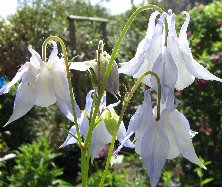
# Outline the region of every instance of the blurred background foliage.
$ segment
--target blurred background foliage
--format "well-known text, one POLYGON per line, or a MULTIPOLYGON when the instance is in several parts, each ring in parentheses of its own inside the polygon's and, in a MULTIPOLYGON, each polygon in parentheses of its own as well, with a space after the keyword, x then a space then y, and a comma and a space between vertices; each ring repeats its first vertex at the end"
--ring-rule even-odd
MULTIPOLYGON (((69 25, 67 16, 74 15, 97 17, 110 19, 107 26, 107 38, 105 49, 110 53, 116 42, 126 21, 136 8, 135 0, 131 0, 132 8, 123 14, 112 16, 103 8, 99 4, 93 7, 88 0, 66 0, 62 1, 56 0, 35 0, 28 4, 21 4, 16 14, 9 17, 7 22, 0 18, 0 76, 5 76, 7 80, 11 80, 21 65, 31 58, 26 46, 32 45, 35 50, 41 53, 41 46, 44 40, 51 35, 57 35, 64 39, 71 56, 78 55, 77 61, 87 60, 95 58, 98 41, 103 39, 99 24, 87 22, 76 22, 77 48, 72 52, 73 44, 70 40, 69 25)), ((0 186, 24 186, 22 182, 28 180, 29 177, 34 178, 29 186, 62 186, 77 185, 80 180, 80 155, 78 147, 74 145, 64 149, 58 149, 59 145, 65 140, 66 134, 62 127, 68 128, 72 125, 61 113, 56 104, 48 108, 35 107, 25 116, 14 122, 6 128, 0 127, 0 158, 10 153, 16 153, 18 157, 14 160, 0 161, 0 186), (49 178, 51 181, 42 181, 43 177, 49 178), (48 167, 52 172, 48 174, 48 167), (71 183, 65 183, 62 179, 71 183)), ((199 133, 194 139, 194 144, 197 154, 202 157, 208 168, 207 172, 183 159, 178 158, 166 164, 159 186, 184 186, 188 187, 209 186, 222 186, 222 108, 222 85, 219 83, 201 80, 196 80, 193 85, 181 92, 175 91, 176 97, 183 102, 178 106, 190 122, 191 128, 199 133)), ((166 0, 161 1, 153 0, 144 0, 143 4, 150 3, 158 5, 166 10, 170 8, 177 14, 177 32, 186 18, 180 12, 187 9, 192 17, 188 29, 188 35, 192 51, 196 60, 217 76, 222 77, 222 1, 166 0)), ((148 186, 148 180, 140 158, 129 149, 123 149, 121 154, 125 155, 124 163, 113 167, 106 181, 107 186, 148 186)), ((121 45, 116 61, 119 63, 127 61, 134 56, 138 44, 145 35, 149 17, 151 11, 144 11, 135 20, 121 45)), ((10 93, 0 97, 0 123, 2 127, 11 116, 16 90, 16 86, 10 93)), ((96 186, 102 174, 97 171, 104 168, 105 155, 101 154, 91 167, 91 173, 90 186, 96 186)), ((143 100, 144 87, 141 87, 135 95, 126 113, 125 123, 126 125, 136 108, 143 100)), ((80 88, 84 94, 91 89, 88 74, 84 73, 80 77, 85 86, 80 88)), ((121 76, 121 91, 125 87, 129 89, 134 83, 132 77, 121 76)), ((116 98, 111 98, 111 102, 116 98)))

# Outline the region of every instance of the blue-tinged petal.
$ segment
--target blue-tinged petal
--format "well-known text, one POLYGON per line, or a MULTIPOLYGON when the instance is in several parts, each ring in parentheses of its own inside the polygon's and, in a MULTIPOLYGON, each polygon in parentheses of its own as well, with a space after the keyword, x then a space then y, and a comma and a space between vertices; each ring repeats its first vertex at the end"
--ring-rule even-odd
POLYGON ((180 154, 179 148, 178 148, 175 137, 174 133, 173 124, 174 122, 172 118, 170 118, 167 110, 164 110, 161 114, 161 118, 163 122, 162 125, 162 127, 164 131, 167 136, 169 143, 169 152, 167 156, 167 159, 173 159, 179 156, 180 154))
POLYGON ((150 16, 148 26, 148 27, 146 35, 146 38, 151 40, 153 36, 155 28, 155 22, 156 18, 159 13, 160 12, 157 11, 153 12, 150 16))
POLYGON ((209 80, 213 80, 217 81, 222 82, 222 80, 211 73, 201 65, 197 62, 194 60, 192 55, 191 50, 189 47, 189 43, 187 39, 187 33, 186 33, 188 25, 190 20, 190 16, 188 12, 185 12, 186 16, 186 19, 181 29, 179 36, 179 45, 182 55, 182 57, 186 66, 186 67, 190 74, 199 79, 209 80))
POLYGON ((34 105, 37 98, 38 91, 36 85, 36 78, 32 71, 28 71, 23 78, 21 83, 18 88, 14 103, 13 113, 10 118, 6 124, 6 125, 18 119, 27 113, 34 105))
MULTIPOLYGON (((118 133, 118 137, 117 138, 120 143, 122 143, 123 142, 125 137, 126 137, 126 130, 124 125, 123 122, 122 122, 119 129, 118 133)), ((125 147, 134 148, 135 146, 129 139, 125 141, 124 144, 125 147)))
POLYGON ((56 76, 53 77, 50 73, 46 65, 44 64, 43 64, 40 71, 36 84, 37 90, 38 90, 38 94, 36 100, 35 105, 43 107, 47 107, 55 103, 56 101, 56 99, 53 88, 53 83, 54 79, 58 79, 57 78, 56 76))
MULTIPOLYGON (((155 62, 162 52, 163 42, 162 44, 163 27, 164 21, 167 15, 166 13, 163 13, 160 18, 156 25, 152 40, 151 41, 150 47, 148 48, 146 52, 146 56, 144 61, 137 73, 132 77, 136 78, 140 78, 144 72, 152 71, 153 67, 153 66, 155 62)), ((150 79, 150 74, 143 79, 143 83, 148 84, 146 85, 151 86, 150 79)))
POLYGON ((107 130, 104 122, 101 122, 99 126, 96 127, 93 131, 92 136, 92 140, 91 155, 92 159, 94 159, 100 151, 104 148, 105 148, 106 144, 110 143, 112 141, 112 137, 107 130))
POLYGON ((86 140, 86 137, 88 133, 89 127, 89 120, 83 111, 81 114, 81 117, 79 121, 80 121, 80 127, 79 125, 81 135, 83 136, 84 140, 86 140))
POLYGON ((179 47, 179 45, 175 27, 176 18, 174 14, 171 17, 171 22, 170 24, 168 37, 167 41, 168 45, 167 47, 169 51, 169 52, 172 56, 173 59, 176 64, 178 71, 178 77, 176 82, 175 87, 177 90, 181 90, 193 83, 194 79, 194 78, 187 69, 179 47))
POLYGON ((29 67, 22 68, 21 66, 20 71, 19 69, 15 76, 12 80, 12 81, 7 84, 8 85, 3 86, 0 90, 0 95, 7 93, 8 93, 13 85, 22 79, 23 74, 26 73, 26 72, 28 68, 29 67))
POLYGON ((148 174, 150 177, 150 183, 152 187, 156 186, 161 176, 161 173, 166 161, 169 151, 169 142, 167 137, 162 127, 161 128, 163 121, 158 121, 155 125, 153 124, 149 126, 145 133, 141 143, 142 144, 142 148, 141 155, 143 159, 144 164, 148 174))
POLYGON ((92 67, 91 61, 86 61, 84 62, 72 62, 70 66, 70 69, 74 69, 80 71, 85 71, 90 70, 88 69, 92 67))
POLYGON ((201 65, 193 59, 190 49, 185 46, 182 47, 183 54, 183 58, 185 62, 187 68, 190 73, 195 77, 199 79, 209 80, 213 80, 217 81, 222 82, 222 79, 220 78, 219 78, 211 73, 201 65))
MULTIPOLYGON (((54 93, 58 102, 59 107, 61 111, 65 114, 66 117, 72 121, 74 121, 73 113, 70 95, 67 77, 66 78, 66 73, 64 64, 58 63, 54 66, 54 67, 52 71, 53 81, 52 86, 53 84, 54 93)), ((81 113, 80 109, 76 102, 75 103, 76 113, 78 118, 80 117, 81 113)))
POLYGON ((151 39, 152 39, 155 27, 155 21, 156 17, 159 13, 156 11, 152 13, 150 17, 147 31, 146 36, 139 44, 136 52, 135 57, 128 62, 122 63, 121 69, 120 67, 119 69, 119 73, 123 73, 128 75, 132 75, 136 74, 145 60, 146 58, 148 48, 149 50, 151 39))
POLYGON ((77 134, 75 125, 73 125, 69 131, 70 132, 67 137, 65 141, 59 148, 62 148, 68 145, 77 143, 77 141, 72 135, 76 136, 77 138, 77 134), (71 132, 72 134, 73 135, 70 134, 71 132))
POLYGON ((181 113, 178 111, 176 110, 170 113, 170 117, 172 121, 175 138, 176 142, 182 156, 192 162, 206 169, 206 168, 201 162, 198 158, 195 152, 190 135, 189 130, 190 132, 190 126, 188 121, 185 116, 181 113))

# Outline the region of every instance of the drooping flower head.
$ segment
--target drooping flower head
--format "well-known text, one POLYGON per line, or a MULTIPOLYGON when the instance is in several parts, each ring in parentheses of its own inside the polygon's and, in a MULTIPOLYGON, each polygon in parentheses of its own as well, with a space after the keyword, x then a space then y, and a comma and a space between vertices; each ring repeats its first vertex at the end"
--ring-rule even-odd
MULTIPOLYGON (((96 157, 99 152, 104 148, 105 148, 107 144, 111 143, 113 136, 113 134, 116 129, 117 122, 119 119, 119 117, 115 112, 113 108, 119 104, 117 103, 106 106, 106 94, 104 94, 100 107, 99 117, 102 117, 102 121, 94 128, 92 135, 92 140, 91 155, 92 159, 96 157)), ((94 90, 92 90, 87 94, 86 98, 86 102, 85 109, 82 113, 80 118, 79 121, 80 132, 84 139, 86 139, 90 124, 89 119, 90 114, 93 100, 92 95, 94 92, 94 90)), ((60 147, 64 147, 70 144, 74 144, 78 142, 77 141, 72 135, 76 135, 77 134, 75 124, 70 130, 70 135, 69 133, 65 141, 60 147)), ((123 141, 126 135, 126 131, 125 127, 123 123, 121 123, 120 128, 118 132, 118 139, 121 143, 123 141)), ((124 142, 124 146, 128 147, 132 147, 135 145, 129 140, 124 142)))
POLYGON ((204 168, 205 168, 197 156, 194 149, 191 138, 197 133, 191 131, 190 126, 188 121, 183 114, 179 112, 173 104, 173 98, 169 97, 165 103, 161 105, 161 113, 160 118, 157 122, 156 118, 157 116, 155 107, 152 111, 151 96, 147 90, 144 96, 144 102, 137 110, 130 120, 128 129, 126 135, 126 137, 122 143, 122 144, 135 132, 135 151, 142 157, 145 167, 150 178, 150 182, 151 186, 156 186, 161 176, 161 173, 167 159, 173 159, 181 154, 185 158, 194 163, 204 168))
MULTIPOLYGON (((72 109, 68 83, 66 75, 65 63, 63 58, 58 58, 58 51, 56 43, 57 42, 51 41, 54 47, 50 55, 47 63, 43 61, 38 53, 33 49, 29 46, 29 50, 32 55, 30 61, 21 66, 16 75, 7 85, 0 89, 0 95, 3 94, 8 93, 13 85, 18 82, 21 81, 19 85, 14 103, 13 113, 7 123, 8 124, 21 117, 24 115, 35 105, 43 107, 47 107, 57 102, 61 111, 65 114, 66 117, 72 121, 74 121, 73 113, 72 109)), ((80 110, 77 104, 75 102, 76 111, 78 116, 80 116, 80 110)))

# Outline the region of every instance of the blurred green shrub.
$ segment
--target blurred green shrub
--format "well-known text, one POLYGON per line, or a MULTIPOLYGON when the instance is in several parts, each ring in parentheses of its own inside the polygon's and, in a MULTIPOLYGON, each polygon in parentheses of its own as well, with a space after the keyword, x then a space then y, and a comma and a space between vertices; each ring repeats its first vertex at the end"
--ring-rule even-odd
POLYGON ((30 187, 48 187, 52 186, 54 187, 58 186, 71 187, 71 185, 66 182, 59 179, 57 178, 63 174, 63 173, 62 169, 57 168, 57 167, 54 162, 54 159, 60 155, 58 154, 53 153, 52 149, 50 149, 50 145, 49 141, 45 138, 42 138, 37 141, 34 142, 30 145, 25 145, 21 146, 21 153, 18 154, 16 159, 15 160, 16 164, 13 170, 13 174, 10 179, 11 182, 9 186, 12 187, 25 187, 23 186, 30 187))

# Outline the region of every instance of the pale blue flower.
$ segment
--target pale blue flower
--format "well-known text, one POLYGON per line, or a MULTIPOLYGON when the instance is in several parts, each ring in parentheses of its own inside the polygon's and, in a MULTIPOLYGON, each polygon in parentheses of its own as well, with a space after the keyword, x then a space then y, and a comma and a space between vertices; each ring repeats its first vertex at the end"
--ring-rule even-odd
POLYGON ((204 168, 205 168, 201 162, 198 158, 195 152, 191 139, 195 133, 190 130, 190 126, 188 121, 183 114, 176 110, 172 103, 173 99, 172 97, 168 97, 167 101, 161 107, 161 113, 160 118, 157 122, 156 117, 156 107, 152 110, 151 98, 148 91, 144 94, 144 101, 142 105, 138 108, 136 112, 132 117, 130 121, 126 136, 121 145, 119 149, 130 136, 135 132, 135 150, 142 158, 146 169, 150 178, 150 183, 152 186, 156 186, 160 178, 162 170, 164 166, 167 159, 171 159, 175 158, 181 154, 185 158, 194 163, 204 168))
MULTIPOLYGON (((91 155, 92 159, 96 157, 99 152, 104 148, 105 148, 107 144, 111 143, 113 137, 111 133, 108 130, 104 121, 103 119, 100 124, 95 127, 92 133, 92 140, 91 155)), ((86 103, 84 112, 82 112, 81 117, 79 121, 80 132, 85 140, 89 129, 89 120, 87 116, 90 116, 91 106, 92 108, 92 100, 93 102, 92 94, 94 93, 94 89, 87 94, 86 101, 86 103)), ((105 117, 106 113, 112 111, 114 111, 113 107, 117 106, 118 103, 113 104, 106 106, 106 96, 104 93, 100 107, 100 112, 102 117, 105 117)), ((77 136, 76 128, 74 124, 70 130, 71 135, 69 133, 65 141, 60 147, 61 148, 67 146, 67 145, 77 143, 77 141, 73 136, 73 135, 77 136)), ((126 135, 126 131, 125 127, 123 123, 121 123, 117 139, 121 142, 123 141, 126 135)), ((124 146, 129 147, 130 147, 134 146, 132 142, 128 140, 124 142, 124 146)))
POLYGON ((207 80, 213 80, 222 82, 222 80, 211 73, 201 65, 197 62, 194 59, 192 55, 191 50, 189 47, 189 43, 187 37, 187 28, 190 20, 190 16, 188 12, 184 12, 186 15, 186 19, 180 30, 179 37, 177 37, 175 26, 176 21, 176 17, 173 13, 171 16, 169 24, 170 24, 170 28, 168 36, 167 47, 171 53, 172 57, 176 64, 178 71, 178 78, 175 87, 178 90, 182 90, 192 84, 195 78, 207 80))
MULTIPOLYGON (((18 71, 15 77, 6 85, 0 89, 0 95, 3 94, 8 93, 13 85, 21 80, 21 82, 19 85, 14 103, 13 113, 7 123, 8 124, 21 117, 24 115, 35 105, 43 107, 47 107, 53 104, 57 101, 60 109, 65 115, 69 119, 74 122, 73 114, 69 92, 69 88, 67 79, 66 75, 66 71, 64 59, 57 56, 58 52, 56 42, 52 41, 54 47, 49 58, 47 64, 43 61, 38 53, 30 47, 28 48, 32 55, 29 62, 26 62, 18 71)), ((77 104, 75 103, 76 108, 77 116, 80 116, 80 110, 77 104)))

